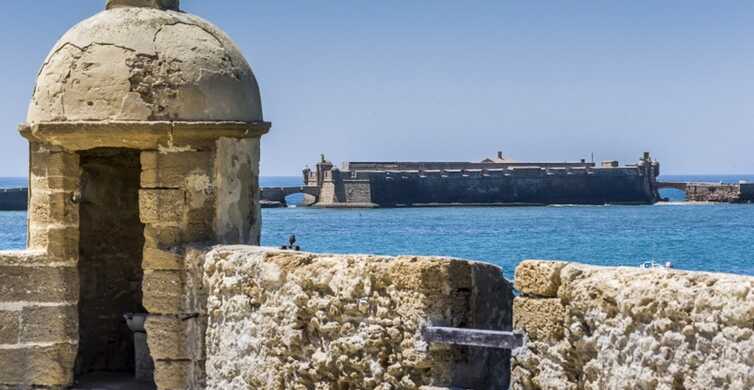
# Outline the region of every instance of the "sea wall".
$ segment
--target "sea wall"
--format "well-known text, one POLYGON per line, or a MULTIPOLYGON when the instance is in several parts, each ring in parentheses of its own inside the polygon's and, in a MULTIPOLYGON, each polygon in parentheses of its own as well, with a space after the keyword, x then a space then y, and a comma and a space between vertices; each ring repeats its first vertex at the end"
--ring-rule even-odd
POLYGON ((12 188, 10 189, 0 189, 0 211, 13 211, 26 210, 27 208, 28 188, 12 188))
POLYGON ((637 168, 569 168, 555 169, 533 168, 511 168, 513 169, 404 172, 368 172, 371 188, 371 202, 384 206, 408 206, 466 204, 593 204, 618 203, 643 204, 654 203, 657 199, 653 176, 637 168))
POLYGON ((390 257, 359 255, 324 255, 241 246, 217 247, 205 256, 204 287, 207 293, 206 370, 206 389, 415 389, 424 386, 483 389, 507 388, 510 351, 427 344, 421 337, 421 327, 428 325, 510 330, 512 288, 502 277, 500 269, 492 265, 444 258, 390 257))
POLYGON ((347 162, 343 164, 343 171, 388 171, 433 170, 451 170, 474 169, 494 169, 520 167, 555 168, 593 168, 597 164, 590 162, 494 162, 347 162))
POLYGON ((516 269, 515 284, 522 295, 514 299, 514 328, 526 332, 529 340, 513 359, 512 388, 517 390, 610 389, 754 389, 754 278, 724 274, 689 272, 665 269, 611 268, 560 262, 524 261, 516 269))
POLYGON ((739 183, 740 192, 740 196, 743 201, 750 202, 754 202, 754 183, 741 183, 740 185, 739 183))

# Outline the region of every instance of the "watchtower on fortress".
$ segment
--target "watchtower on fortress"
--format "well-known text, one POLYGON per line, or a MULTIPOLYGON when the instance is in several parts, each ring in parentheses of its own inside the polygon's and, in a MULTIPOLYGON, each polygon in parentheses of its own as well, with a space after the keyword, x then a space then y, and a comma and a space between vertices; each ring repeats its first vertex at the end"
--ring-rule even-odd
POLYGON ((202 350, 189 345, 202 337, 191 330, 207 318, 183 291, 192 282, 184 274, 183 249, 190 243, 259 244, 258 166, 260 138, 271 126, 263 120, 259 89, 252 70, 235 44, 221 30, 201 18, 179 11, 179 0, 109 0, 104 11, 78 24, 65 34, 49 53, 38 75, 26 122, 19 129, 30 145, 30 193, 28 250, 0 257, 0 316, 12 329, 0 329, 0 379, 2 385, 52 387, 71 385, 77 377, 100 371, 134 373, 134 336, 124 325, 124 313, 150 313, 146 325, 155 381, 160 389, 184 389, 202 367, 202 350))

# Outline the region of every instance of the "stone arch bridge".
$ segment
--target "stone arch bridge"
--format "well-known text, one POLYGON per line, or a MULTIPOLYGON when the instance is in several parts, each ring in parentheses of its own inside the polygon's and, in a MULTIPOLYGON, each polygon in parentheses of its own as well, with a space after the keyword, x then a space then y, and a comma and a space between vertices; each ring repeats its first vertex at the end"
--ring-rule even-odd
POLYGON ((260 196, 264 207, 265 203, 269 207, 287 207, 286 197, 292 195, 301 193, 304 194, 304 205, 309 206, 317 202, 320 194, 320 188, 315 186, 299 186, 297 187, 265 187, 261 189, 261 195, 260 196))
POLYGON ((657 189, 660 190, 658 189, 670 188, 680 190, 686 192, 688 189, 689 183, 683 182, 657 182, 657 189))

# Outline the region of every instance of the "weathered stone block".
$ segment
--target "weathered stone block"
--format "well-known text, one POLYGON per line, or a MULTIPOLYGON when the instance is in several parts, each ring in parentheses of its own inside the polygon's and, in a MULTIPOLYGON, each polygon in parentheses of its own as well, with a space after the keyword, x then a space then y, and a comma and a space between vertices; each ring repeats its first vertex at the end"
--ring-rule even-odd
POLYGON ((49 154, 46 162, 47 176, 80 176, 79 167, 79 157, 77 153, 58 152, 54 152, 49 154))
POLYGON ((51 152, 41 149, 38 151, 32 151, 31 166, 31 173, 35 176, 58 176, 79 177, 79 157, 76 153, 58 152, 51 152))
POLYGON ((0 311, 0 344, 17 344, 19 341, 19 322, 20 312, 16 311, 0 311))
POLYGON ((188 243, 197 242, 208 241, 214 239, 214 234, 213 227, 205 223, 190 223, 182 226, 181 236, 183 240, 188 243))
POLYGON ((143 251, 143 258, 142 267, 146 270, 184 270, 184 262, 183 257, 176 253, 168 250, 163 250, 149 247, 145 247, 143 251))
POLYGON ((78 340, 78 311, 76 305, 66 305, 49 307, 33 306, 25 307, 21 313, 21 343, 68 342, 78 340))
POLYGON ((188 152, 174 152, 170 153, 154 152, 141 152, 141 165, 142 169, 141 178, 141 184, 142 188, 186 188, 191 186, 194 181, 204 181, 205 177, 208 183, 212 170, 212 153, 205 151, 192 151, 188 152))
POLYGON ((544 297, 556 297, 558 289, 560 285, 560 270, 569 263, 560 261, 524 260, 517 266, 515 274, 515 288, 525 294, 544 297))
POLYGON ((78 205, 73 202, 73 192, 61 191, 32 191, 29 206, 30 219, 34 223, 78 224, 79 220, 79 210, 78 205))
POLYGON ((155 363, 155 382, 159 390, 186 390, 192 363, 189 361, 177 361, 157 360, 155 363))
POLYGON ((144 227, 145 245, 146 247, 155 248, 164 248, 174 246, 181 242, 181 229, 177 226, 171 225, 149 224, 144 227))
POLYGON ((162 316, 150 316, 145 324, 146 328, 150 354, 155 359, 176 360, 189 359, 191 356, 188 346, 187 333, 187 322, 183 321, 176 317, 162 316))
POLYGON ((66 227, 49 227, 47 231, 47 242, 46 249, 49 257, 58 261, 74 261, 78 259, 79 255, 79 229, 74 226, 70 226, 66 227))
POLYGON ((80 177, 76 175, 74 176, 31 176, 31 183, 33 190, 51 191, 64 191, 73 192, 79 190, 80 186, 80 177))
POLYGON ((42 266, 36 267, 0 266, 0 302, 30 301, 35 302, 71 302, 77 300, 79 292, 78 273, 76 268, 70 267, 46 267, 42 266))
POLYGON ((187 312, 186 304, 185 283, 185 276, 183 272, 175 271, 148 271, 144 273, 143 288, 143 305, 150 313, 157 314, 178 314, 187 312))
POLYGON ((139 190, 139 197, 140 218, 143 223, 178 223, 182 221, 185 209, 185 192, 182 190, 168 189, 152 189, 150 190, 139 190))
POLYGON ((11 385, 19 385, 18 388, 30 388, 33 386, 62 386, 71 384, 73 380, 73 372, 77 349, 75 345, 65 343, 50 346, 0 349, 0 383, 11 385))
POLYGON ((515 297, 513 304, 513 323, 514 329, 524 331, 532 341, 556 341, 562 339, 564 332, 566 310, 558 298, 541 298, 515 297))

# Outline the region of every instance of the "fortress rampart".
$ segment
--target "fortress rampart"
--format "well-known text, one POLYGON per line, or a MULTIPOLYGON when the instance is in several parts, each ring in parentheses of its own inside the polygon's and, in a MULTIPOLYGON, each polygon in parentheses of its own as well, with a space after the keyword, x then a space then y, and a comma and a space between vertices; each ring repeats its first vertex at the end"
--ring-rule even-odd
POLYGON ((9 189, 0 189, 0 211, 12 211, 27 210, 27 205, 28 189, 24 188, 13 188, 9 189))
POLYGON ((508 383, 510 350, 450 346, 426 343, 421 329, 427 325, 502 330, 511 330, 512 287, 502 277, 500 268, 491 265, 445 258, 313 254, 237 246, 214 248, 205 258, 204 281, 208 299, 208 326, 206 334, 207 389, 434 389, 457 388, 480 389, 506 389, 508 383))
POLYGON ((522 295, 514 298, 514 327, 528 335, 528 341, 513 359, 513 390, 637 389, 682 389, 693 390, 754 388, 754 278, 737 275, 690 272, 659 268, 647 269, 617 267, 596 267, 573 263, 540 261, 524 261, 516 269, 515 285, 522 295))
POLYGON ((620 167, 614 162, 607 162, 600 168, 591 163, 496 163, 412 162, 379 163, 361 162, 344 164, 344 170, 337 169, 329 162, 320 162, 315 171, 304 170, 306 188, 318 187, 320 191, 316 206, 323 207, 389 207, 412 206, 485 205, 604 204, 609 203, 632 204, 649 204, 658 201, 656 178, 659 173, 659 164, 646 155, 637 165, 620 167))

